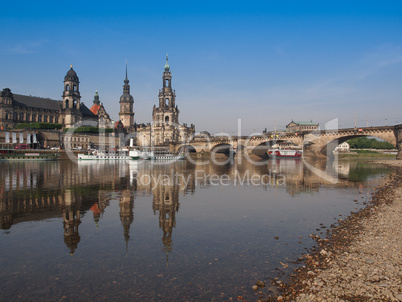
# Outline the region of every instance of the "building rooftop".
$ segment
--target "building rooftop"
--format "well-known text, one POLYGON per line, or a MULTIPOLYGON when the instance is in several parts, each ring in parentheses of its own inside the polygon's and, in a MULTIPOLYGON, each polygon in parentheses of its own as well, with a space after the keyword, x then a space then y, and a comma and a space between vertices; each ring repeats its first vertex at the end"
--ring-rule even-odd
POLYGON ((30 96, 16 94, 12 94, 16 105, 22 107, 38 108, 52 110, 60 110, 61 108, 61 101, 49 99, 50 98, 45 98, 30 96))

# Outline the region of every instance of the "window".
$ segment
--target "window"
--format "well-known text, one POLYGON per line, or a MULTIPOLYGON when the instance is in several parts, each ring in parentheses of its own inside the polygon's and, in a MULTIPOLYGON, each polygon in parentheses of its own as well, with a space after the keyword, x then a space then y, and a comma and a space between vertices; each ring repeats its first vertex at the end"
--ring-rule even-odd
POLYGON ((169 81, 167 78, 165 81, 165 87, 169 87, 169 81))
POLYGON ((42 116, 40 113, 38 116, 38 122, 42 122, 42 116))
POLYGON ((169 100, 167 97, 165 100, 165 105, 168 106, 169 104, 169 100))
POLYGON ((30 121, 30 113, 26 113, 26 121, 30 121))
POLYGON ((69 91, 69 85, 67 83, 66 88, 66 89, 64 90, 69 91))
POLYGON ((167 115, 165 118, 165 123, 168 124, 169 122, 169 118, 167 115))
POLYGON ((19 120, 22 121, 24 120, 24 114, 23 113, 19 113, 19 120))
POLYGON ((50 116, 49 118, 49 122, 52 123, 53 123, 53 116, 50 116))
POLYGON ((13 120, 16 121, 17 121, 17 119, 18 117, 16 112, 14 112, 13 115, 13 120))
POLYGON ((77 90, 77 85, 74 85, 73 87, 73 91, 76 92, 77 90))
POLYGON ((44 122, 47 123, 48 121, 48 116, 46 115, 44 115, 44 122))
POLYGON ((55 123, 58 123, 58 117, 56 115, 55 119, 55 123))
POLYGON ((32 122, 36 122, 36 114, 32 114, 32 122))

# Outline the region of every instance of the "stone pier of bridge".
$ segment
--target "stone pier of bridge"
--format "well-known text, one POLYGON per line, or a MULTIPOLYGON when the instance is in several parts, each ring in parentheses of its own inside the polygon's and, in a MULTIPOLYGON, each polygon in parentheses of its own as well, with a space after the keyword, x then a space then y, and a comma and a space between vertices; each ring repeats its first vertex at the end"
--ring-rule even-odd
POLYGON ((398 155, 397 153, 396 159, 402 159, 402 124, 400 124, 395 126, 394 131, 396 139, 396 143, 398 151, 398 155))

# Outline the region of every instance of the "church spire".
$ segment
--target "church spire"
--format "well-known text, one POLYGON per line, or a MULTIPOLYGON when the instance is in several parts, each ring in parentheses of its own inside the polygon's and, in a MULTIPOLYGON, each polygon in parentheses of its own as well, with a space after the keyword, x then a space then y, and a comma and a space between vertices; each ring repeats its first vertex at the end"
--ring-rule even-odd
POLYGON ((127 58, 126 61, 126 79, 128 82, 127 69, 127 58))
POLYGON ((127 72, 127 59, 126 61, 126 77, 124 81, 123 89, 123 93, 126 94, 130 94, 130 88, 127 72))
POLYGON ((164 67, 165 71, 169 71, 170 69, 170 67, 168 63, 168 53, 166 53, 166 63, 164 67))

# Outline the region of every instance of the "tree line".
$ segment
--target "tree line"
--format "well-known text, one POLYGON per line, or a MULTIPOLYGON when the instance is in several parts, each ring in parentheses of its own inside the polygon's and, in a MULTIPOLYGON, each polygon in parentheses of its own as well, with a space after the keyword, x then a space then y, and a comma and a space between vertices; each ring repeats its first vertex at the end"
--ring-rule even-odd
POLYGON ((359 138, 354 138, 347 141, 349 144, 351 149, 395 149, 395 146, 394 146, 390 143, 386 141, 380 141, 374 138, 362 137, 357 137, 359 138))

